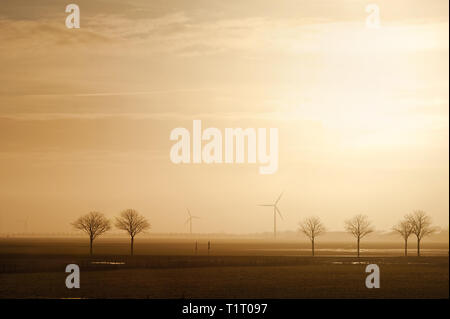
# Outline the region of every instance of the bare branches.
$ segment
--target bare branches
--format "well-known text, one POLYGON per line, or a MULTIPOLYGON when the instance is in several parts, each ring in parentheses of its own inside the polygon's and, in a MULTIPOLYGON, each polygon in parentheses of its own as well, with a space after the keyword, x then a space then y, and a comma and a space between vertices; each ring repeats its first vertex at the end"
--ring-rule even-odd
POLYGON ((135 210, 131 209, 128 209, 120 213, 120 217, 116 217, 116 221, 115 226, 119 229, 127 231, 129 235, 133 238, 138 234, 146 230, 151 228, 150 223, 141 215, 135 210))
POLYGON ((318 236, 324 233, 326 230, 320 219, 317 217, 310 217, 308 218, 307 218, 303 221, 299 223, 299 230, 304 234, 311 240, 313 240, 318 236))
POLYGON ((412 233, 413 229, 413 225, 410 219, 410 215, 406 215, 403 220, 393 227, 393 230, 399 234, 401 235, 404 240, 404 253, 406 257, 408 254, 408 239, 412 233))
POLYGON ((367 216, 363 215, 360 214, 345 222, 345 227, 346 231, 350 233, 355 237, 358 239, 361 239, 367 235, 373 232, 374 232, 374 228, 371 226, 371 222, 369 221, 367 216))
POLYGON ((109 220, 105 216, 99 212, 94 211, 80 217, 74 222, 72 224, 74 228, 81 230, 85 232, 89 235, 90 241, 90 256, 93 252, 93 242, 95 238, 103 234, 107 231, 111 229, 111 224, 109 220))
POLYGON ((409 221, 409 216, 406 216, 405 218, 392 228, 393 230, 399 234, 401 235, 404 240, 407 240, 412 233, 413 229, 413 226, 410 220, 409 221))
POLYGON ((409 222, 412 226, 412 233, 416 235, 419 241, 420 240, 424 237, 429 235, 435 232, 436 228, 432 227, 431 224, 431 219, 426 213, 426 212, 420 210, 416 210, 410 215, 407 218, 409 222))
POLYGON ((407 216, 407 220, 411 225, 412 229, 412 233, 417 237, 417 256, 420 256, 420 245, 422 238, 431 234, 435 232, 436 228, 432 227, 431 223, 431 219, 425 212, 420 210, 416 210, 412 214, 407 216))
POLYGON ((109 220, 105 218, 105 216, 99 212, 94 211, 80 217, 74 222, 72 224, 74 228, 81 230, 87 233, 92 240, 101 235, 107 231, 111 229, 111 224, 109 220))
POLYGON ((373 232, 374 230, 367 216, 363 215, 360 214, 345 222, 345 227, 346 231, 353 235, 357 240, 357 255, 359 258, 360 254, 360 240, 367 235, 373 232))
POLYGON ((299 230, 304 234, 311 240, 312 250, 312 256, 316 255, 315 254, 315 239, 318 235, 319 236, 325 232, 325 228, 321 221, 318 217, 311 217, 307 218, 303 221, 299 223, 299 230))
POLYGON ((125 230, 130 236, 131 241, 130 246, 130 252, 133 257, 134 251, 134 237, 138 234, 150 228, 151 226, 149 222, 141 215, 135 210, 131 209, 128 209, 120 213, 120 217, 116 217, 116 221, 115 225, 118 229, 125 230))

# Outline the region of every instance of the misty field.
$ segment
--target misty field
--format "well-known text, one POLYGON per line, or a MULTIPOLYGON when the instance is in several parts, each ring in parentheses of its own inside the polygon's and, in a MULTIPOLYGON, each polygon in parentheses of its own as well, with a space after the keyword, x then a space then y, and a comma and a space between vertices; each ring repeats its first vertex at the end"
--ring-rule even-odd
POLYGON ((368 245, 359 259, 353 256, 354 252, 344 244, 327 244, 319 248, 317 257, 309 257, 307 248, 290 242, 232 241, 217 241, 209 256, 201 240, 197 255, 192 249, 192 242, 188 240, 164 240, 142 241, 136 245, 137 256, 131 257, 126 255, 126 241, 112 239, 99 241, 93 257, 86 256, 86 242, 81 240, 1 239, 0 244, 0 298, 449 298, 449 277, 448 248, 442 245, 425 247, 423 257, 402 257, 400 248, 381 243, 368 245), (68 290, 65 286, 65 266, 71 263, 79 264, 81 271, 81 288, 68 290), (381 288, 368 290, 365 285, 365 266, 375 262, 380 268, 381 288), (386 246, 384 256, 382 246, 386 246))

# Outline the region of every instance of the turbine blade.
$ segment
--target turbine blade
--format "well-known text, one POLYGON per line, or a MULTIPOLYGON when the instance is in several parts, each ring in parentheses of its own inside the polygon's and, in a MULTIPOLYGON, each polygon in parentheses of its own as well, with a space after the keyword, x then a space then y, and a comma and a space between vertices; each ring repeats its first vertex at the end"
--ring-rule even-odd
POLYGON ((281 218, 282 220, 283 218, 283 217, 279 209, 277 209, 279 208, 275 206, 275 209, 277 213, 278 213, 281 218))
POLYGON ((279 196, 277 200, 275 201, 275 205, 278 203, 282 196, 284 192, 284 190, 279 196))
POLYGON ((261 205, 257 205, 260 206, 268 207, 272 207, 275 205, 271 204, 259 204, 261 205))

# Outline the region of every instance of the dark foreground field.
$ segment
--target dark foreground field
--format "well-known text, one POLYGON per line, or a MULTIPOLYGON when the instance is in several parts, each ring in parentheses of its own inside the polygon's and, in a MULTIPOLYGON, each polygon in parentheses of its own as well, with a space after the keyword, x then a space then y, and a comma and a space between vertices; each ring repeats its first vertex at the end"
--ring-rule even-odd
MULTIPOLYGON (((331 247, 327 254, 313 258, 305 255, 294 254, 254 252, 248 255, 227 253, 206 255, 185 254, 183 249, 169 255, 153 254, 130 257, 103 251, 92 258, 78 253, 78 249, 85 248, 84 244, 80 246, 76 243, 57 244, 58 249, 34 243, 7 244, 0 242, 0 298, 449 298, 449 260, 447 256, 402 257, 393 255, 391 250, 389 256, 382 257, 379 248, 374 249, 378 252, 371 256, 366 255, 358 259, 348 254, 331 256, 331 247), (81 289, 67 289, 65 285, 65 266, 70 263, 79 264, 81 271, 81 289), (365 284, 365 266, 374 263, 380 267, 381 289, 366 289, 365 284), (34 246, 42 248, 33 250, 34 246)), ((285 252, 278 242, 276 249, 285 252)))

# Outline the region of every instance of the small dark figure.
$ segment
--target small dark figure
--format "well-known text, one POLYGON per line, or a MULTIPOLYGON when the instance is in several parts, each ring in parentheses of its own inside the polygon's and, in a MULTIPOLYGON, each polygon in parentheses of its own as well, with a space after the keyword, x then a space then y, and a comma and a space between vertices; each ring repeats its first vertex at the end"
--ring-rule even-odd
POLYGON ((198 243, 196 240, 195 245, 195 254, 197 254, 198 250, 198 243))
POLYGON ((212 242, 208 241, 208 255, 209 257, 211 247, 211 243, 212 242))

